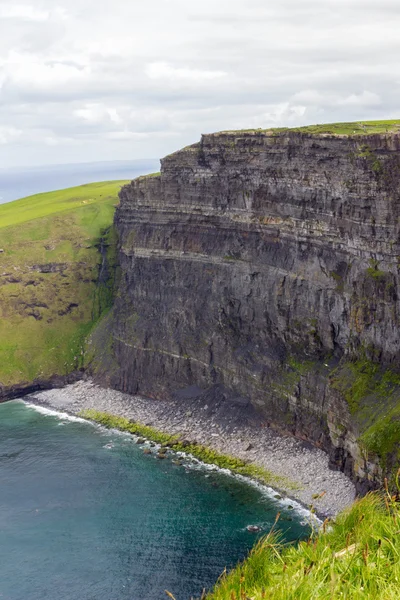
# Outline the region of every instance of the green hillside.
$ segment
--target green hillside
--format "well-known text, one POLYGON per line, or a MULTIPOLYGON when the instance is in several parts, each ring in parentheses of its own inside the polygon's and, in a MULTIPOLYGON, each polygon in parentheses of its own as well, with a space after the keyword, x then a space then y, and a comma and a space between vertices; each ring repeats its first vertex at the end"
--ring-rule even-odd
POLYGON ((109 256, 113 249, 113 231, 111 227, 119 190, 124 180, 91 184, 33 196, 0 206, 0 387, 29 382, 37 378, 47 378, 55 374, 64 375, 80 367, 83 361, 82 344, 84 337, 109 302, 106 277, 113 275, 106 270, 102 275, 103 285, 97 285, 102 258, 98 248, 102 239, 109 256))

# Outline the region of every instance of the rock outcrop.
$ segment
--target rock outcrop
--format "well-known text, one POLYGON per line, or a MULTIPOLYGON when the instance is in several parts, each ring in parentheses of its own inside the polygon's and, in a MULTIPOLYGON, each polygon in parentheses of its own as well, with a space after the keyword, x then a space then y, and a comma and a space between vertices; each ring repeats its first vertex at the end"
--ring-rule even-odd
POLYGON ((347 137, 288 132, 255 132, 205 134, 199 143, 163 158, 160 176, 142 177, 122 188, 115 220, 120 239, 121 278, 113 310, 91 339, 98 357, 93 364, 99 380, 123 391, 165 398, 184 388, 223 395, 231 402, 252 401, 268 424, 312 442, 330 452, 332 464, 352 474, 361 485, 375 486, 399 458, 390 446, 383 457, 370 441, 369 451, 360 441, 382 417, 396 424, 399 378, 396 371, 400 355, 399 319, 400 193, 400 138, 399 134, 347 137))

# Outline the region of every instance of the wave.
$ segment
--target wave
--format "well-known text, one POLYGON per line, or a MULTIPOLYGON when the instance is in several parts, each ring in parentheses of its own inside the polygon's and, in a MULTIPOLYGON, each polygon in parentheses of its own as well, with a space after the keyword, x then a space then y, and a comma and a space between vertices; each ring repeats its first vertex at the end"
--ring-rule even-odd
POLYGON ((67 421, 84 423, 88 423, 88 421, 82 418, 63 412, 52 409, 23 400, 19 401, 24 404, 29 408, 34 410, 40 413, 45 416, 50 416, 58 418, 60 420, 67 421))

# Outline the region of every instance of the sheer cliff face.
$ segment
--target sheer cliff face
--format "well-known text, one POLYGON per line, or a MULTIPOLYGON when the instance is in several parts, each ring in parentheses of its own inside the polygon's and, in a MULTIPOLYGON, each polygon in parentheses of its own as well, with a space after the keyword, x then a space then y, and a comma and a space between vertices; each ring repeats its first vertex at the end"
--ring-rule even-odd
POLYGON ((97 371, 113 385, 128 392, 164 397, 189 386, 215 390, 235 401, 250 400, 271 424, 326 447, 338 466, 354 471, 358 477, 379 477, 379 466, 366 462, 356 443, 360 424, 351 414, 343 389, 347 385, 337 375, 346 360, 360 359, 394 365, 400 354, 398 282, 400 195, 400 136, 320 137, 296 133, 269 134, 235 132, 203 136, 201 142, 163 159, 161 176, 139 178, 122 189, 115 220, 120 239, 121 281, 113 311, 106 324, 113 353, 97 371))

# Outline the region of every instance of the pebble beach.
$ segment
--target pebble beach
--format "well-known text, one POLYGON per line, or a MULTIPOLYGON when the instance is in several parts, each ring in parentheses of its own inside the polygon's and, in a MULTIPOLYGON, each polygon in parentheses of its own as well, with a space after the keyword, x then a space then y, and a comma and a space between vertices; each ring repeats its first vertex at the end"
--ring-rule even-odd
POLYGON ((327 453, 297 439, 280 435, 270 428, 263 426, 251 411, 245 411, 242 407, 220 402, 208 404, 203 400, 189 398, 163 401, 129 395, 115 390, 101 388, 89 380, 82 380, 65 387, 39 392, 25 398, 26 402, 77 416, 82 410, 93 409, 124 417, 167 433, 180 435, 184 438, 209 447, 215 450, 247 461, 288 479, 296 484, 294 489, 280 491, 297 500, 307 507, 313 505, 318 515, 332 517, 352 503, 356 495, 354 484, 342 473, 329 469, 327 453), (323 496, 316 501, 316 494, 323 496), (249 417, 243 415, 250 412, 249 417))

